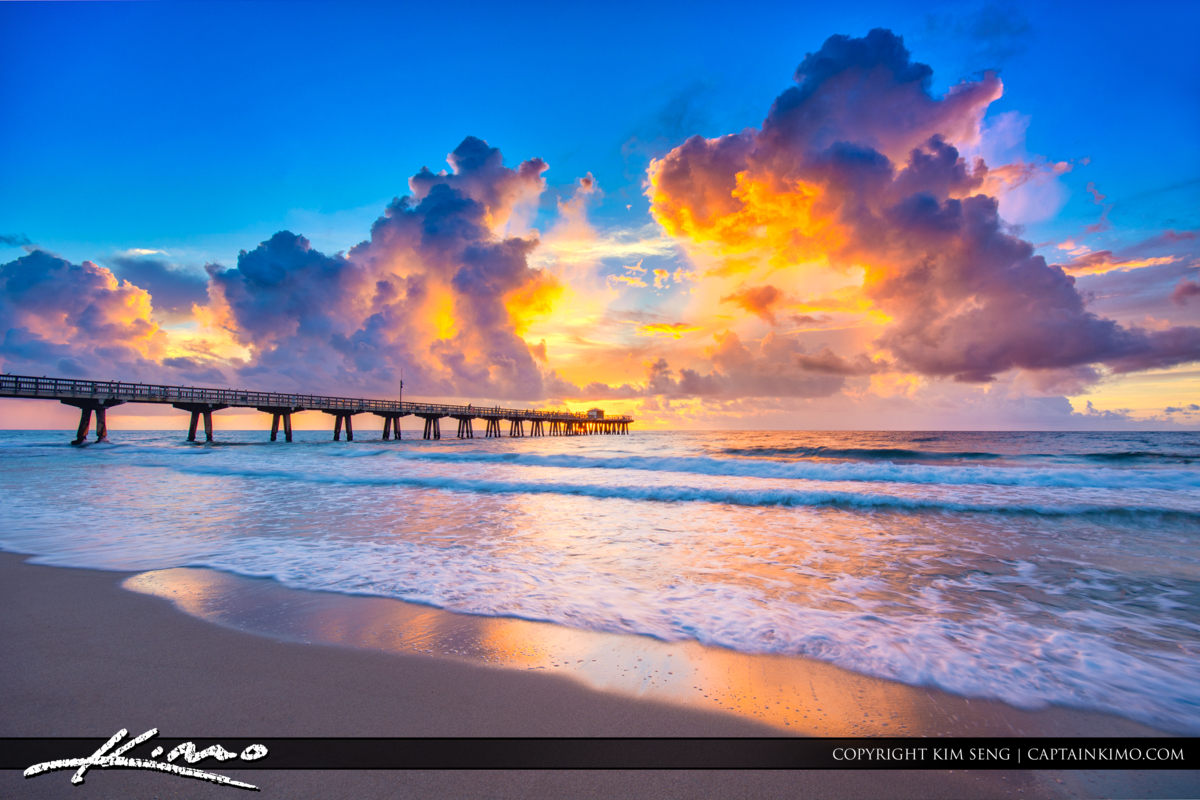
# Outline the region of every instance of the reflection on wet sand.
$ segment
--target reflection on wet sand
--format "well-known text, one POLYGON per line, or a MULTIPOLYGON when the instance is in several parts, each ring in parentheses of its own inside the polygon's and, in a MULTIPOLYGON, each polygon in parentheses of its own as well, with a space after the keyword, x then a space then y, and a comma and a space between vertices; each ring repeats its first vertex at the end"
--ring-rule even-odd
POLYGON ((270 580, 246 578, 204 569, 178 568, 136 574, 123 582, 126 589, 167 599, 189 614, 237 629, 289 640, 463 659, 502 668, 552 671, 575 679, 594 689, 704 709, 728 712, 772 725, 787 733, 812 736, 947 735, 1085 735, 1101 720, 1111 735, 1152 735, 1158 732, 1131 722, 1092 713, 1063 710, 1021 711, 993 701, 973 700, 853 673, 825 663, 798 657, 741 653, 688 641, 666 642, 646 637, 585 631, 543 622, 460 614, 391 599, 294 590, 270 580))

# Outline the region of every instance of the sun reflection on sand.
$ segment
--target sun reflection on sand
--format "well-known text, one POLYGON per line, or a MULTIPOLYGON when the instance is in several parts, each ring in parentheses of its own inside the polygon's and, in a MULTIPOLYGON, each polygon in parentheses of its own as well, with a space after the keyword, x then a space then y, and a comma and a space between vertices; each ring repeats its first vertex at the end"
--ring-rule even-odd
POLYGON ((257 580, 203 569, 177 568, 136 574, 123 582, 126 589, 167 599, 191 615, 245 631, 292 640, 461 659, 500 668, 538 670, 566 676, 598 690, 737 715, 799 735, 931 735, 944 723, 927 691, 860 675, 820 662, 787 656, 746 654, 689 641, 666 642, 647 637, 585 631, 543 622, 459 614, 391 599, 291 590, 267 580, 257 580))

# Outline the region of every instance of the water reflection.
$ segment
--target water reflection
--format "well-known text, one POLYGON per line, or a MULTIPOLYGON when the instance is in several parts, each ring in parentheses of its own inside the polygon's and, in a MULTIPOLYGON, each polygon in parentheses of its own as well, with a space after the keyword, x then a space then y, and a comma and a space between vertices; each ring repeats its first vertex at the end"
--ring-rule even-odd
MULTIPOLYGON (((268 580, 251 579, 204 569, 176 568, 136 574, 125 581, 124 588, 169 600, 191 615, 233 628, 287 640, 358 647, 397 653, 455 658, 499 668, 547 671, 572 678, 591 688, 704 710, 732 713, 797 735, 854 736, 1017 735, 1063 724, 1063 733, 1084 734, 1090 715, 1079 712, 1049 724, 1045 713, 1020 712, 993 702, 969 700, 854 673, 821 662, 785 656, 746 654, 687 641, 666 643, 652 638, 578 630, 554 624, 515 619, 464 615, 389 599, 292 590, 268 580)), ((1130 734, 1147 732, 1132 723, 1105 721, 1130 734)))

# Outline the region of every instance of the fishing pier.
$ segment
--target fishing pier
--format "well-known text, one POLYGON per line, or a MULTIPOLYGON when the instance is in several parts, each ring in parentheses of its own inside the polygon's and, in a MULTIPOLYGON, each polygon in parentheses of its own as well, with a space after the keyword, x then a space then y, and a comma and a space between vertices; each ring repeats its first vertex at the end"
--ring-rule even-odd
POLYGON ((411 415, 424 419, 423 439, 441 439, 441 419, 457 420, 457 439, 474 439, 474 420, 485 420, 485 439, 502 436, 502 422, 507 422, 509 437, 627 434, 634 419, 628 416, 606 417, 601 409, 578 412, 453 405, 443 404, 209 388, 24 376, 1 374, 0 397, 55 400, 80 409, 80 421, 73 444, 84 444, 88 439, 93 413, 96 421, 96 441, 107 440, 107 409, 127 403, 167 404, 190 413, 187 441, 196 441, 199 424, 203 421, 205 441, 213 441, 213 413, 227 408, 251 408, 272 415, 270 441, 277 441, 281 423, 286 443, 292 441, 292 415, 306 411, 319 411, 333 416, 333 440, 339 440, 344 426, 347 441, 353 441, 353 416, 365 413, 383 418, 381 440, 401 439, 400 418, 411 415))

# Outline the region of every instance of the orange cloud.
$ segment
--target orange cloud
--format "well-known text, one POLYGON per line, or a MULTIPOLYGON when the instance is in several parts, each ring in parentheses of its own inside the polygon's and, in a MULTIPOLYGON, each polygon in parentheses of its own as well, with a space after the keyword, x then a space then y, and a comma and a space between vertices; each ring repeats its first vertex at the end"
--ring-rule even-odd
POLYGON ((846 235, 829 211, 819 205, 824 191, 816 184, 797 179, 781 180, 767 174, 753 175, 750 170, 740 170, 734 176, 727 200, 712 197, 719 194, 719 187, 704 188, 693 185, 706 195, 696 207, 696 194, 681 194, 674 189, 681 170, 689 169, 686 161, 689 144, 660 159, 652 161, 648 173, 651 212, 667 232, 692 244, 708 245, 710 252, 722 257, 730 272, 749 271, 764 258, 771 267, 782 268, 814 260, 824 261, 827 253, 842 246, 846 235))
POLYGON ((564 295, 564 286, 559 280, 542 271, 529 281, 510 291, 504 298, 504 304, 517 334, 524 335, 533 323, 552 314, 558 302, 564 295))
POLYGON ((721 298, 722 303, 732 303, 760 317, 772 325, 776 325, 776 318, 772 308, 782 299, 783 295, 779 289, 771 285, 765 285, 754 287, 748 287, 721 298))
MULTIPOLYGON (((712 254, 719 259, 709 278, 744 274, 746 285, 766 279, 791 295, 814 294, 824 273, 863 271, 860 286, 817 288, 871 314, 885 325, 875 342, 902 371, 983 383, 1010 369, 1059 370, 1106 362, 1119 372, 1200 360, 1200 327, 1180 327, 1158 332, 1126 327, 1089 313, 1071 278, 1049 264, 1000 220, 998 199, 980 192, 987 174, 983 161, 968 165, 956 145, 975 142, 983 109, 1001 93, 995 77, 956 87, 941 99, 928 95, 930 68, 911 62, 898 36, 877 29, 863 39, 832 37, 796 71, 798 85, 779 95, 761 128, 712 139, 692 137, 650 165, 646 190, 654 217, 693 252, 712 254)), ((1060 172, 1063 166, 998 169, 992 181, 1016 185, 1039 171, 1060 172)), ((843 374, 865 370, 862 361, 806 358, 798 363, 843 374)), ((761 316, 765 304, 727 291, 719 297, 761 316)), ((1092 269, 1112 269, 1093 256, 1092 269)))
POLYGON ((683 334, 702 330, 702 328, 679 322, 674 323, 651 323, 642 325, 638 329, 639 334, 646 335, 666 335, 671 336, 676 339, 680 339, 683 334))
POLYGON ((1152 266, 1170 264, 1180 260, 1178 256, 1149 257, 1132 259, 1121 259, 1117 257, 1109 250, 1103 250, 1084 254, 1061 266, 1066 273, 1074 276, 1102 274, 1118 270, 1129 270, 1152 266))

